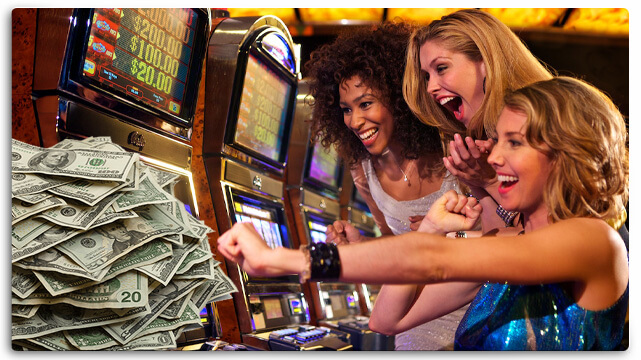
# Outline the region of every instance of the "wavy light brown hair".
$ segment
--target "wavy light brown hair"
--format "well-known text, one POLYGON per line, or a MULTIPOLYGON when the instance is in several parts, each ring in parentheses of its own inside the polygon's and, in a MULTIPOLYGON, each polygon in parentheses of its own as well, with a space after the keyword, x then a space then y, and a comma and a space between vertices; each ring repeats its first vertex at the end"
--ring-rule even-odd
POLYGON ((417 116, 425 123, 439 128, 446 142, 456 133, 466 134, 479 140, 494 135, 496 122, 502 108, 504 95, 511 90, 515 90, 531 83, 552 78, 552 74, 526 47, 522 41, 503 23, 488 13, 474 9, 466 9, 457 11, 431 23, 426 27, 416 30, 411 36, 407 53, 407 65, 405 69, 403 92, 408 105, 417 116), (427 91, 427 80, 425 72, 421 70, 420 47, 428 41, 436 41, 449 50, 466 55, 468 59, 475 62, 484 61, 486 73, 485 87, 486 92, 480 108, 470 121, 467 129, 452 114, 437 103, 427 91))
POLYGON ((623 117, 617 108, 609 98, 595 87, 581 80, 568 77, 558 77, 551 80, 534 83, 507 95, 504 106, 527 115, 526 130, 526 138, 530 146, 545 154, 555 163, 544 190, 544 199, 554 222, 564 219, 576 217, 596 217, 604 220, 617 217, 628 199, 629 175, 629 159, 626 145, 627 131, 623 117))
POLYGON ((338 152, 348 164, 353 165, 370 156, 357 135, 347 129, 340 106, 339 86, 344 81, 356 75, 368 86, 391 113, 394 119, 394 136, 402 146, 402 156, 413 160, 427 153, 442 152, 438 130, 419 121, 409 108, 403 97, 402 91, 403 73, 407 44, 414 27, 406 23, 385 23, 367 29, 353 30, 343 33, 332 43, 324 45, 312 53, 310 60, 305 66, 307 80, 313 100, 307 99, 313 107, 311 128, 313 139, 319 139, 324 148, 334 144, 338 152))

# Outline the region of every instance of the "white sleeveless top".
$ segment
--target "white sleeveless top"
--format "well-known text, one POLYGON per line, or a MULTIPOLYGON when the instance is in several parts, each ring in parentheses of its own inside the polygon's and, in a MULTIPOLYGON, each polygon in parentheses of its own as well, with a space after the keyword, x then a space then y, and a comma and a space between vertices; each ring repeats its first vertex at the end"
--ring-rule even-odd
MULTIPOLYGON (((371 159, 367 158, 361 162, 367 181, 372 198, 384 216, 387 224, 394 234, 397 235, 411 231, 409 225, 409 217, 416 215, 424 216, 435 201, 443 195, 447 190, 455 190, 457 194, 461 192, 456 178, 447 171, 445 175, 440 189, 419 199, 404 201, 397 201, 383 190, 372 165, 371 159)), ((469 305, 465 305, 461 308, 441 317, 408 330, 395 336, 395 350, 415 351, 420 350, 453 350, 454 336, 459 323, 469 305)))
POLYGON ((445 175, 440 189, 437 191, 415 200, 401 201, 396 200, 383 190, 377 177, 370 158, 361 162, 367 181, 372 198, 381 212, 383 213, 387 224, 394 234, 397 235, 410 231, 409 217, 416 215, 424 216, 435 201, 439 198, 446 192, 450 190, 454 190, 458 193, 460 193, 459 185, 457 179, 447 171, 445 175))

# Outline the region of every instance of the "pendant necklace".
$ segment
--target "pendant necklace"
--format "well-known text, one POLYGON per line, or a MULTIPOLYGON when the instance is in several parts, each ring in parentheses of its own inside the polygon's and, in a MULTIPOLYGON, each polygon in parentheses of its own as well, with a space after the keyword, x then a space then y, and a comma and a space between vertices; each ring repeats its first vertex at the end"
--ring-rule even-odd
POLYGON ((389 148, 386 148, 381 155, 382 156, 386 156, 391 155, 391 156, 398 168, 401 172, 403 175, 403 181, 407 183, 408 186, 411 186, 411 182, 410 182, 408 177, 408 173, 411 174, 410 172, 406 173, 399 164, 394 154, 392 153, 391 152, 389 148))

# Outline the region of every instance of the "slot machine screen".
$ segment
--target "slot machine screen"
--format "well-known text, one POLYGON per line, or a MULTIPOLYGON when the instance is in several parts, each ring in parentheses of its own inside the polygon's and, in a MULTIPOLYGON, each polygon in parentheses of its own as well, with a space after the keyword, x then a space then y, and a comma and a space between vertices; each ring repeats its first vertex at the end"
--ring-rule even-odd
MULTIPOLYGON (((269 247, 274 248, 281 247, 292 248, 289 238, 284 209, 281 204, 268 202, 240 191, 229 189, 231 197, 230 210, 233 223, 240 222, 250 222, 269 247)), ((298 275, 288 275, 276 278, 266 278, 253 276, 246 274, 250 280, 262 282, 299 282, 298 275)))
POLYGON ((283 318, 283 313, 281 303, 279 298, 266 298, 268 299, 263 299, 263 303, 265 308, 265 315, 267 319, 283 318))
POLYGON ((306 223, 309 234, 309 240, 313 242, 313 243, 326 242, 326 234, 327 226, 333 223, 333 220, 318 216, 310 212, 305 212, 306 223))
POLYGON ((257 56, 250 52, 248 59, 242 91, 234 138, 234 142, 246 148, 250 149, 275 162, 282 162, 283 143, 287 129, 288 119, 291 113, 289 110, 292 99, 293 86, 281 77, 257 56))
POLYGON ((252 204, 244 203, 240 201, 236 201, 234 204, 236 222, 251 222, 256 230, 261 236, 270 248, 283 247, 283 242, 279 228, 279 224, 275 220, 275 214, 271 211, 252 204))
MULTIPOLYGON (((183 126, 190 126, 195 110, 198 87, 207 41, 209 17, 204 10, 163 8, 134 9, 124 8, 97 8, 93 9, 77 9, 77 16, 80 31, 85 26, 84 36, 76 40, 73 49, 82 49, 80 54, 71 54, 70 78, 100 94, 110 96, 107 100, 89 94, 85 88, 75 90, 80 95, 108 107, 118 107, 121 100, 139 110, 146 111, 183 126)), ((114 109, 124 113, 131 112, 121 109, 114 109)))
POLYGON ((332 189, 336 191, 338 190, 341 174, 341 169, 338 154, 334 147, 324 148, 319 142, 315 142, 311 150, 311 158, 306 165, 306 179, 321 187, 332 189))
POLYGON ((341 295, 339 294, 334 294, 330 295, 331 304, 334 311, 341 310, 345 309, 345 306, 344 301, 341 295))
POLYGON ((354 296, 352 295, 346 295, 347 303, 348 308, 356 308, 357 306, 357 302, 354 296))
POLYGON ((320 242, 325 243, 326 239, 326 232, 327 226, 323 224, 312 221, 309 221, 308 224, 309 229, 311 238, 314 243, 318 243, 320 242))

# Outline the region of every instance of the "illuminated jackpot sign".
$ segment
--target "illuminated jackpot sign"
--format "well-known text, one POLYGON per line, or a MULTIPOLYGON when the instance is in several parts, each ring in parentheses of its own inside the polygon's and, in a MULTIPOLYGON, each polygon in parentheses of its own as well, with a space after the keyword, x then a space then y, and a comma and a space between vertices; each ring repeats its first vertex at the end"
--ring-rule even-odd
POLYGON ((151 9, 94 9, 83 69, 84 76, 131 98, 176 116, 180 116, 186 91, 196 32, 197 13, 190 9, 174 9, 155 8, 151 9))

